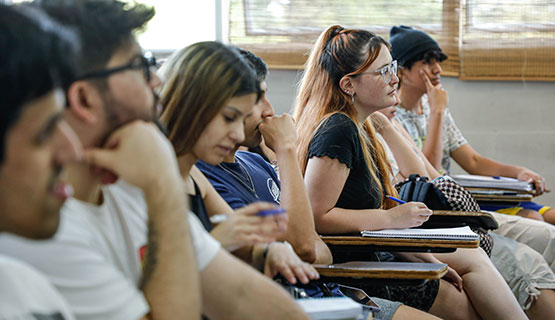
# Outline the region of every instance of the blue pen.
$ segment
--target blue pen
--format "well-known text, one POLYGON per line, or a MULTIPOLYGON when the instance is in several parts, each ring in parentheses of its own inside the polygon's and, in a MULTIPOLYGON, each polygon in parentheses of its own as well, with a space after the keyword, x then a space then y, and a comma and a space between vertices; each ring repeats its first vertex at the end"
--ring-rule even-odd
POLYGON ((262 216, 262 217, 266 216, 282 214, 286 212, 286 210, 282 208, 278 208, 276 209, 272 209, 259 211, 257 214, 258 216, 262 216))
POLYGON ((400 199, 387 195, 386 197, 390 199, 399 203, 400 204, 405 204, 406 202, 400 199))

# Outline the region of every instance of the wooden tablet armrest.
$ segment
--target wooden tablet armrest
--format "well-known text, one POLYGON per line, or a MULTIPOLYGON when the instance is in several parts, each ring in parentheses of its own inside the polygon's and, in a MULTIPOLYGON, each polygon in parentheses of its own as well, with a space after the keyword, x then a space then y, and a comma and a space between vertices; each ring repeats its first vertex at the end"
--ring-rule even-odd
POLYGON ((478 228, 480 227, 489 230, 498 229, 498 224, 494 217, 489 213, 485 211, 476 212, 462 211, 434 210, 432 215, 428 221, 421 226, 421 228, 442 228, 466 226, 478 228))
POLYGON ((374 260, 373 252, 383 251, 402 252, 434 252, 439 253, 452 252, 459 248, 477 248, 479 245, 479 240, 461 240, 409 239, 374 238, 358 236, 342 235, 336 235, 332 236, 320 236, 323 241, 329 247, 335 262, 341 262, 361 260, 363 261, 374 260))
POLYGON ((441 279, 447 272, 447 264, 425 263, 399 262, 385 262, 363 261, 350 261, 352 262, 328 265, 313 265, 320 274, 321 277, 338 278, 361 278, 384 279, 407 279, 430 280, 441 279))
POLYGON ((405 249, 409 251, 416 251, 427 252, 434 249, 477 248, 480 240, 451 240, 429 239, 419 239, 409 238, 405 239, 393 238, 384 238, 343 235, 335 235, 331 236, 319 236, 327 245, 346 246, 356 246, 368 248, 368 251, 403 251, 397 248, 405 249))

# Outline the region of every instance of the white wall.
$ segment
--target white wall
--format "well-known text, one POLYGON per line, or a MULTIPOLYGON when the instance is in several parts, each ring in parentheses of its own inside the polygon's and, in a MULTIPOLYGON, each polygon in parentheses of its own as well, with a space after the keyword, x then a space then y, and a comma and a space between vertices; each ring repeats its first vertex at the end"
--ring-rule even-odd
MULTIPOLYGON (((464 81, 454 78, 443 77, 442 82, 449 94, 450 102, 449 107, 457 124, 469 142, 479 153, 500 161, 527 167, 543 175, 548 180, 548 187, 554 191, 536 199, 540 203, 555 206, 555 83, 547 82, 520 82, 464 81)), ((271 70, 267 82, 269 91, 268 96, 278 114, 291 110, 296 91, 295 85, 299 78, 298 72, 293 71, 271 70)), ((462 169, 454 163, 452 173, 462 173, 462 169)))

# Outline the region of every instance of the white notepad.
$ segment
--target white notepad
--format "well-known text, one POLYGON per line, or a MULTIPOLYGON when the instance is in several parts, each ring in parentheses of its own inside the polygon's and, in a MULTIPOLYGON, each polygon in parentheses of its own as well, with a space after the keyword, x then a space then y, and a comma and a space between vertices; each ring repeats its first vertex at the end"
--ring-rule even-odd
POLYGON ((361 234, 364 237, 389 238, 399 238, 404 239, 408 238, 413 239, 429 239, 452 240, 476 240, 480 237, 467 226, 464 227, 429 229, 387 229, 376 231, 362 231, 361 234))
POLYGON ((328 297, 326 298, 298 299, 296 301, 306 314, 307 313, 311 318, 316 320, 349 319, 357 319, 361 317, 363 312, 363 308, 362 305, 357 303, 350 298, 346 297, 328 297))
POLYGON ((518 180, 513 178, 501 177, 496 177, 476 175, 453 175, 452 178, 457 182, 464 187, 475 188, 488 188, 507 189, 511 190, 529 192, 533 190, 532 186, 530 183, 518 180))

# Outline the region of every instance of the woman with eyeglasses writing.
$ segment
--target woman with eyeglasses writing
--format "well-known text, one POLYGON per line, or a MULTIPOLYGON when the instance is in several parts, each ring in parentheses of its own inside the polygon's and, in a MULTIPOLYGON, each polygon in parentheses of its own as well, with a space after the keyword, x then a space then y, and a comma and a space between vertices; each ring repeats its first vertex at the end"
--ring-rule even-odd
MULTIPOLYGON (((375 111, 398 103, 397 89, 396 62, 392 61, 388 42, 371 32, 363 30, 344 29, 340 26, 332 26, 322 33, 313 48, 307 63, 295 105, 294 112, 298 133, 298 155, 305 178, 318 232, 326 234, 348 233, 389 228, 408 228, 422 225, 432 213, 424 204, 414 202, 398 205, 384 196, 397 194, 390 182, 390 166, 369 120, 369 115, 375 111)), ((454 253, 435 256, 431 254, 400 254, 405 260, 425 262, 447 263, 450 267, 446 278, 451 284, 441 279, 438 289, 409 287, 402 290, 387 287, 385 292, 391 300, 399 300, 443 318, 453 319, 488 318, 527 319, 511 292, 482 249, 459 249, 454 253)))

